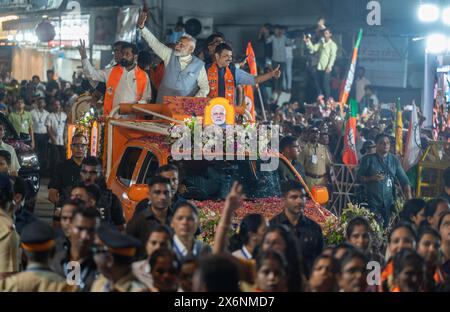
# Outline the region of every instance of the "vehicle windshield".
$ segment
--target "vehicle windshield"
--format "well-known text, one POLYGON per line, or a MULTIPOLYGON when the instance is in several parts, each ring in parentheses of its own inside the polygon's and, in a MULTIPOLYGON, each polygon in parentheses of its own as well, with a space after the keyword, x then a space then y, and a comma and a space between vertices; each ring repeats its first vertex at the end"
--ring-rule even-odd
POLYGON ((180 186, 183 191, 182 196, 187 199, 201 200, 214 199, 224 199, 230 191, 233 181, 239 181, 243 186, 246 196, 250 199, 274 197, 281 197, 279 174, 275 171, 261 171, 261 160, 237 160, 225 161, 189 160, 171 162, 180 169, 180 186))

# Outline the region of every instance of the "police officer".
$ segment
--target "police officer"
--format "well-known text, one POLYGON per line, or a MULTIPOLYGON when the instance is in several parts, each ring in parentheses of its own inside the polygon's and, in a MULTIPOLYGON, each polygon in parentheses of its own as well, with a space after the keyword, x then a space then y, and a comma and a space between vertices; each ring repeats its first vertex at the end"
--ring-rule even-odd
POLYGON ((25 226, 22 233, 21 240, 21 245, 29 263, 25 271, 11 276, 3 280, 0 280, 0 291, 31 292, 54 292, 75 291, 78 287, 69 285, 64 278, 51 271, 48 263, 54 253, 55 239, 55 235, 53 230, 47 223, 40 221, 35 221, 25 226))
POLYGON ((316 185, 321 186, 326 186, 327 182, 327 175, 329 171, 331 164, 331 159, 327 147, 319 143, 320 133, 319 129, 316 127, 311 127, 308 132, 309 136, 308 138, 309 140, 305 147, 302 150, 299 157, 299 161, 303 166, 305 170, 306 180, 305 181, 309 188, 316 185))
POLYGON ((101 274, 94 282, 90 292, 141 292, 148 291, 148 288, 143 284, 133 275, 131 265, 141 244, 138 240, 130 236, 123 234, 104 223, 98 230, 98 244, 94 245, 93 249, 94 255, 94 259, 101 274))

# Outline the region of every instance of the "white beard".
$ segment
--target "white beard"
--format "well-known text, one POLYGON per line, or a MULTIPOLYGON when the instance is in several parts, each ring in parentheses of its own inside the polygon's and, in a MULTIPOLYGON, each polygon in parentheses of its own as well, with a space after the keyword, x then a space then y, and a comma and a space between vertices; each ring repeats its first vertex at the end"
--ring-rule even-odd
POLYGON ((188 54, 187 54, 181 51, 175 51, 174 49, 174 56, 179 57, 184 57, 190 55, 188 54))

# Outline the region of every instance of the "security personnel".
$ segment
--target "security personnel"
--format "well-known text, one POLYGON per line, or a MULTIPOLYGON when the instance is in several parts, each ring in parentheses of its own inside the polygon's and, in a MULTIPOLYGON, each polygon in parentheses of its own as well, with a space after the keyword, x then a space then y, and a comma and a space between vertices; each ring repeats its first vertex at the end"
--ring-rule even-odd
POLYGON ((306 181, 305 181, 309 188, 316 186, 326 186, 327 182, 327 174, 331 165, 331 159, 327 147, 319 143, 320 132, 317 127, 313 127, 309 129, 309 141, 301 152, 299 158, 300 163, 302 164, 305 169, 306 181))
POLYGON ((121 233, 114 229, 110 225, 104 224, 98 229, 98 244, 94 245, 93 251, 94 253, 94 259, 101 274, 94 282, 90 292, 144 292, 149 289, 143 284, 133 275, 131 265, 138 250, 141 244, 138 240, 130 236, 121 233))
POLYGON ((34 221, 23 228, 21 239, 21 246, 28 260, 28 264, 25 271, 11 276, 3 280, 0 280, 0 291, 29 292, 56 292, 77 291, 77 286, 68 284, 64 278, 51 271, 48 263, 54 253, 55 239, 55 235, 51 226, 44 222, 40 221, 34 221))
POLYGON ((361 161, 358 172, 358 178, 364 184, 369 207, 372 212, 383 217, 384 225, 388 226, 393 210, 395 209, 394 205, 395 201, 395 182, 398 181, 402 186, 406 199, 412 199, 410 182, 402 167, 400 160, 394 155, 389 152, 391 144, 389 136, 383 133, 377 136, 375 141, 376 145, 376 153, 365 155, 361 161))

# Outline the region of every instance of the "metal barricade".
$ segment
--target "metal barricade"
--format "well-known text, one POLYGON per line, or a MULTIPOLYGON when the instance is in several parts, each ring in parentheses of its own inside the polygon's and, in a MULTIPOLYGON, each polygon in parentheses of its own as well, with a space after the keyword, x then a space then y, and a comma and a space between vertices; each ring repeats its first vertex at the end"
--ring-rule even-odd
POLYGON ((362 191, 361 190, 360 184, 357 183, 357 166, 349 166, 342 164, 333 164, 330 171, 331 181, 330 194, 331 192, 331 199, 328 205, 328 209, 336 215, 340 216, 343 210, 343 209, 347 207, 348 203, 356 203, 358 198, 358 191, 362 191))

